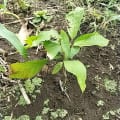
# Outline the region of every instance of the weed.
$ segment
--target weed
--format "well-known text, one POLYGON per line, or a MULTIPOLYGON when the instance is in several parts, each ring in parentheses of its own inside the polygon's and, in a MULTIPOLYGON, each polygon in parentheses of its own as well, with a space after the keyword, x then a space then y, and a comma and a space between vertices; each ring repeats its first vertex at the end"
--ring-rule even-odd
POLYGON ((86 0, 84 1, 83 2, 84 6, 86 9, 86 17, 85 21, 90 21, 91 23, 90 22, 90 26, 93 30, 94 27, 95 30, 99 29, 97 30, 103 29, 101 30, 109 31, 111 27, 115 26, 117 23, 118 22, 120 21, 119 9, 120 7, 119 8, 120 2, 117 0, 96 0, 98 1, 94 0, 86 0), (91 26, 92 24, 92 28, 91 26))
MULTIPOLYGON (((40 89, 42 85, 43 80, 39 78, 36 77, 31 80, 31 79, 26 80, 23 85, 24 85, 25 90, 27 94, 31 97, 31 98, 33 102, 36 98, 37 94, 41 92, 40 89)), ((26 105, 26 102, 23 96, 22 95, 18 95, 21 96, 17 98, 18 102, 18 104, 23 106, 26 105)))
POLYGON ((97 103, 98 108, 99 107, 104 106, 105 102, 103 100, 99 100, 97 103))
POLYGON ((19 6, 21 10, 26 11, 30 6, 26 0, 17 0, 19 6))
MULTIPOLYGON (((20 117, 16 119, 17 118, 12 119, 13 120, 30 120, 30 117, 27 115, 21 115, 20 117)), ((5 116, 4 120, 11 120, 11 117, 12 116, 5 116)))
POLYGON ((106 78, 105 80, 104 78, 104 82, 105 88, 106 90, 112 93, 116 93, 117 91, 117 82, 114 80, 110 80, 106 78))
POLYGON ((36 116, 36 119, 34 120, 43 120, 42 117, 43 116, 36 116))
POLYGON ((116 119, 120 119, 120 108, 119 108, 115 110, 111 110, 107 112, 107 113, 103 115, 103 120, 111 120, 111 118, 115 117, 116 119))
MULTIPOLYGON (((56 109, 56 110, 49 108, 48 102, 49 104, 49 99, 47 99, 46 101, 45 99, 43 106, 44 106, 42 112, 42 113, 36 116, 35 120, 48 120, 46 119, 53 120, 58 120, 60 117, 60 119, 64 119, 67 115, 68 114, 67 110, 63 109, 56 109)), ((18 118, 12 118, 12 120, 31 120, 30 117, 31 116, 26 115, 22 115, 18 118)), ((4 120, 11 120, 11 116, 6 116, 5 115, 4 120)))
POLYGON ((52 120, 56 120, 60 118, 62 119, 66 117, 68 113, 67 110, 63 109, 58 109, 54 110, 50 108, 49 109, 48 103, 49 105, 49 99, 48 99, 44 101, 44 105, 41 115, 43 119, 44 117, 49 115, 50 113, 50 118, 48 119, 52 120))
POLYGON ((34 19, 32 21, 33 24, 41 23, 43 20, 49 22, 52 18, 52 16, 48 15, 48 14, 47 10, 43 10, 39 11, 35 11, 34 14, 34 19))
POLYGON ((62 109, 58 109, 56 111, 52 112, 51 113, 51 117, 49 117, 53 120, 54 120, 58 118, 59 118, 63 119, 68 113, 66 110, 62 109))

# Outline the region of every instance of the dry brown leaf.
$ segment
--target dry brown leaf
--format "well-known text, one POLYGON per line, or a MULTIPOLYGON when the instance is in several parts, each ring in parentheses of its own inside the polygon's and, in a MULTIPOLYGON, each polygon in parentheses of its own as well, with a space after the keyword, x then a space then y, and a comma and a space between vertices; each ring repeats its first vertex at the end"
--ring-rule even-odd
POLYGON ((28 22, 24 22, 26 23, 22 23, 22 25, 18 34, 17 35, 23 45, 25 44, 25 40, 27 39, 27 36, 28 38, 31 33, 32 33, 33 29, 29 28, 30 29, 27 28, 28 22))

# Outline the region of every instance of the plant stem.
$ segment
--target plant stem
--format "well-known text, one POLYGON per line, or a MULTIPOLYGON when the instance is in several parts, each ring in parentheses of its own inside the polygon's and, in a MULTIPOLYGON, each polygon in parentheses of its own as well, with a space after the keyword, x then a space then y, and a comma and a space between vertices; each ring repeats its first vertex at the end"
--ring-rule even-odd
POLYGON ((19 20, 20 19, 19 16, 13 13, 8 11, 4 11, 3 13, 2 11, 2 14, 6 14, 11 15, 19 20))
POLYGON ((59 79, 59 83, 61 91, 64 92, 64 93, 70 102, 71 102, 71 100, 67 92, 66 93, 66 88, 64 86, 62 81, 60 80, 59 79))
MULTIPOLYGON (((10 22, 3 23, 6 25, 19 23, 21 22, 21 19, 18 19, 18 20, 10 22)), ((25 22, 26 21, 33 19, 35 17, 31 17, 27 18, 24 18, 25 22)))
POLYGON ((68 80, 67 75, 65 68, 63 68, 63 73, 65 78, 64 82, 64 86, 68 80))

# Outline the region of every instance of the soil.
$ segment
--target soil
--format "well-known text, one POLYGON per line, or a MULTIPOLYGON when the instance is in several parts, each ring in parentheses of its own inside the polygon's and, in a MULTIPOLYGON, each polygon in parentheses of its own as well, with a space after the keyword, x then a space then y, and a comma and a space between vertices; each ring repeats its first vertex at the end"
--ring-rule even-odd
MULTIPOLYGON (((106 31, 102 30, 98 32, 100 32, 107 38, 111 41, 110 42, 108 46, 104 48, 100 48, 95 46, 91 47, 87 47, 80 50, 82 51, 74 58, 81 60, 88 68, 87 83, 87 87, 84 93, 81 93, 80 89, 75 78, 75 77, 70 74, 68 76, 69 82, 68 80, 66 85, 67 89, 67 92, 69 96, 71 101, 69 101, 69 100, 63 92, 61 92, 59 81, 64 79, 64 76, 62 72, 56 75, 52 75, 49 71, 46 73, 41 73, 44 80, 44 82, 41 89, 41 94, 37 96, 37 99, 30 105, 24 106, 26 107, 21 106, 18 106, 14 108, 12 108, 14 115, 15 116, 19 116, 25 114, 30 115, 32 119, 33 120, 34 120, 35 116, 39 114, 42 110, 43 108, 43 104, 44 100, 48 99, 50 100, 49 107, 53 109, 62 108, 67 110, 69 115, 63 120, 80 120, 81 117, 82 119, 83 120, 102 120, 102 115, 111 110, 114 110, 120 108, 120 94, 119 88, 117 93, 118 94, 112 94, 109 92, 105 90, 104 83, 104 79, 106 78, 117 81, 118 84, 118 89, 120 84, 120 44, 119 40, 120 36, 120 24, 118 23, 113 29, 109 29, 109 31, 106 31), (97 107, 97 102, 102 99, 105 103, 105 105, 101 107, 97 107), (96 87, 100 87, 97 90, 96 87), (98 76, 98 79, 95 78, 98 76), (110 66, 112 65, 113 67, 110 66)), ((63 17, 68 10, 65 5, 64 2, 60 2, 59 0, 53 1, 55 0, 45 0, 43 1, 39 1, 39 4, 37 1, 37 6, 33 8, 36 9, 48 8, 49 12, 53 14, 53 18, 51 25, 51 26, 47 25, 46 28, 52 26, 53 28, 60 30, 61 28, 65 28, 65 24, 66 24, 63 18, 63 17)), ((13 54, 15 55, 10 55, 6 56, 6 61, 10 64, 18 61, 22 61, 22 57, 17 54, 13 54)), ((9 44, 4 40, 0 39, 0 48, 2 48, 9 52, 13 50, 9 44)), ((81 33, 89 32, 84 28, 88 25, 83 24, 81 28, 81 33)), ((30 58, 34 58, 35 56, 34 51, 36 50, 33 48, 30 52, 30 58)), ((112 120, 118 120, 120 119, 115 116, 114 116, 109 119, 112 120)), ((41 52, 40 52, 36 58, 38 58, 43 57, 41 52)))

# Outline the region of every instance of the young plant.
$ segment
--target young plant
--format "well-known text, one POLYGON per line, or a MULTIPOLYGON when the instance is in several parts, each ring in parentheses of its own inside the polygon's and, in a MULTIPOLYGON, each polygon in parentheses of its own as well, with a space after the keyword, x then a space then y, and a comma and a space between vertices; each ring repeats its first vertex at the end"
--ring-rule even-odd
POLYGON ((29 47, 36 46, 40 44, 42 44, 47 52, 47 55, 51 61, 52 60, 55 59, 60 58, 59 62, 55 65, 53 69, 52 74, 56 74, 57 73, 63 68, 65 77, 66 77, 66 71, 70 72, 71 73, 76 76, 77 80, 82 92, 84 92, 86 87, 86 83, 87 73, 86 68, 84 64, 78 60, 72 58, 79 52, 82 47, 87 46, 94 46, 94 45, 102 47, 107 46, 109 41, 97 32, 90 33, 82 35, 77 37, 77 34, 80 28, 80 25, 85 13, 83 8, 77 7, 77 8, 66 15, 66 20, 68 21, 68 25, 67 32, 66 32, 63 30, 60 31, 60 35, 57 31, 53 30, 47 31, 42 31, 38 34, 37 39, 27 39, 26 42, 27 43, 29 47))
POLYGON ((52 18, 53 17, 49 15, 47 11, 48 10, 42 10, 38 11, 35 11, 34 14, 34 19, 32 21, 33 24, 38 24, 42 22, 42 21, 46 21, 49 22, 52 18))
MULTIPOLYGON (((40 32, 37 36, 33 36, 29 37, 26 41, 27 44, 26 48, 21 44, 20 41, 15 34, 6 29, 1 23, 0 26, 0 36, 2 36, 4 38, 8 39, 9 43, 10 41, 18 51, 19 53, 25 57, 26 57, 26 49, 27 48, 29 48, 33 46, 37 46, 40 44, 42 44, 47 52, 47 56, 51 59, 50 60, 56 59, 59 55, 60 61, 54 67, 52 74, 56 74, 57 73, 63 68, 65 77, 67 77, 66 72, 67 71, 71 73, 76 76, 77 80, 82 92, 84 92, 86 87, 86 83, 87 73, 86 68, 84 64, 78 60, 74 60, 73 57, 81 50, 79 49, 85 46, 92 46, 96 45, 102 47, 107 46, 109 41, 97 32, 90 33, 82 35, 77 37, 77 34, 80 28, 80 25, 85 13, 83 8, 77 7, 77 8, 66 15, 66 20, 68 21, 68 25, 67 32, 66 32, 63 30, 60 31, 60 34, 55 30, 44 31, 40 32)), ((42 68, 45 64, 46 64, 47 60, 31 60, 33 61, 29 61, 22 63, 15 63, 10 65, 11 74, 10 75, 11 78, 19 78, 24 79, 31 78, 37 74, 42 68)))
POLYGON ((29 10, 27 9, 31 6, 24 0, 17 0, 19 6, 22 11, 24 11, 29 10))

